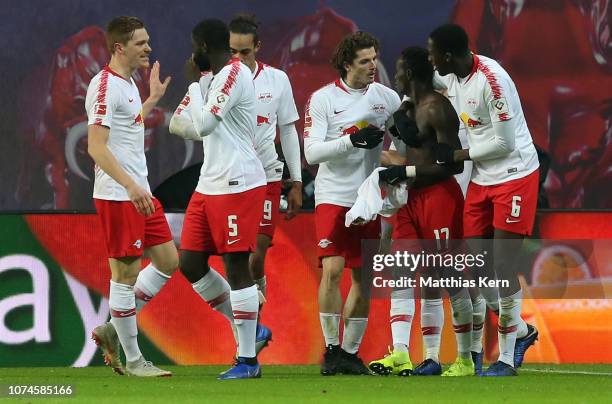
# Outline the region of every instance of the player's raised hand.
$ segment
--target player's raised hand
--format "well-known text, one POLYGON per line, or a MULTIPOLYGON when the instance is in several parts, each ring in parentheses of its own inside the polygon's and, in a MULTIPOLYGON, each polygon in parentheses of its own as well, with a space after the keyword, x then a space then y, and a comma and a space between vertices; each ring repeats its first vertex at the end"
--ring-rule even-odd
POLYGON ((286 215, 286 220, 290 220, 296 216, 302 206, 302 183, 298 181, 294 181, 290 191, 289 192, 287 198, 288 205, 286 215))
POLYGON ((357 148, 372 149, 379 145, 383 141, 384 131, 372 125, 370 125, 362 129, 355 133, 350 135, 350 139, 353 146, 357 148))
POLYGON ((150 98, 156 99, 160 99, 165 93, 168 86, 171 80, 170 76, 166 77, 162 84, 160 80, 160 63, 157 61, 155 61, 151 69, 149 81, 150 87, 150 98))
POLYGON ((131 183, 126 189, 128 193, 128 196, 132 202, 139 213, 145 216, 149 216, 154 213, 155 209, 154 205, 152 201, 152 197, 150 193, 142 187, 135 183, 131 183))

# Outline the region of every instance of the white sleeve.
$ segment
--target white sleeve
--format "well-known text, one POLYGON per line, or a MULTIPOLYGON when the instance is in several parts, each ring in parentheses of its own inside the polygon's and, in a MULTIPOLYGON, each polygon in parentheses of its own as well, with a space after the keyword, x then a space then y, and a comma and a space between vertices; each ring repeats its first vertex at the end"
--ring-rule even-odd
POLYGON ((492 123, 495 134, 490 138, 489 142, 480 144, 470 148, 469 153, 470 159, 474 161, 480 161, 489 160, 505 156, 512 152, 515 147, 515 130, 513 121, 509 120, 503 120, 505 121, 494 122, 492 123))
POLYGON ((285 125, 290 124, 300 119, 298 114, 293 95, 291 84, 287 76, 284 72, 280 71, 278 76, 279 80, 282 84, 282 90, 279 103, 279 107, 277 111, 277 120, 279 127, 285 125))
POLYGON ((225 116, 241 97, 243 81, 240 76, 241 63, 233 63, 230 69, 228 65, 220 71, 214 78, 210 86, 208 93, 208 99, 204 108, 205 112, 209 112, 219 120, 223 120, 225 116))
POLYGON ((301 163, 300 148, 298 136, 295 126, 292 122, 288 124, 279 126, 280 138, 281 147, 289 169, 290 175, 292 181, 301 181, 301 163))
POLYGON ((193 105, 190 99, 189 93, 187 93, 175 111, 171 118, 169 126, 169 132, 173 134, 188 140, 192 140, 201 141, 202 139, 197 132, 192 121, 192 116, 191 112, 193 105))
POLYGON ((484 101, 488 107, 489 113, 494 131, 494 135, 489 142, 477 145, 469 149, 470 158, 475 161, 489 160, 507 155, 515 150, 515 130, 512 118, 515 113, 512 109, 507 100, 506 95, 511 95, 512 91, 508 82, 501 77, 496 77, 495 90, 488 81, 485 85, 484 92, 484 101))
POLYGON ((191 110, 191 119, 196 132, 201 137, 210 135, 218 125, 221 119, 216 116, 211 110, 209 104, 203 106, 202 92, 199 83, 193 83, 189 86, 188 95, 190 98, 190 103, 193 103, 191 110))
POLYGON ((88 103, 89 105, 87 109, 88 125, 99 125, 111 128, 112 118, 119 102, 119 94, 108 78, 104 79, 98 78, 98 82, 91 84, 95 86, 90 94, 88 94, 88 98, 93 101, 88 103))
POLYGON ((350 136, 344 136, 335 140, 325 141, 328 127, 326 105, 320 94, 315 93, 311 97, 307 104, 305 113, 304 136, 304 153, 309 165, 317 164, 349 154, 354 148, 350 140, 350 136))

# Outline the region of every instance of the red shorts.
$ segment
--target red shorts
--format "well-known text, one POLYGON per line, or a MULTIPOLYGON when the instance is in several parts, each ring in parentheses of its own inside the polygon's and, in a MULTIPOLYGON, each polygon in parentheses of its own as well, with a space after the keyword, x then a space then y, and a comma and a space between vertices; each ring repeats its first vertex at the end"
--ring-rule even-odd
POLYGON ((352 268, 357 268, 361 267, 361 241, 369 239, 379 239, 380 235, 380 223, 379 218, 362 226, 355 226, 345 227, 345 216, 350 208, 329 204, 319 204, 315 210, 315 220, 316 234, 318 242, 318 255, 320 260, 325 257, 332 256, 343 256, 345 259, 345 267, 352 268))
POLYGON ((107 250, 109 258, 132 257, 137 257, 142 255, 145 248, 165 243, 173 239, 172 235, 161 204, 156 198, 152 199, 156 211, 147 217, 139 213, 131 201, 119 201, 94 199, 95 206, 104 232, 107 250))
POLYGON ((206 252, 220 255, 233 252, 247 252, 254 251, 256 246, 256 236, 261 215, 261 208, 266 190, 266 186, 262 186, 240 193, 216 195, 206 195, 194 192, 187 208, 182 231, 180 249, 185 250, 206 252))
POLYGON ((464 233, 465 237, 476 237, 489 236, 493 234, 494 228, 524 235, 531 235, 535 219, 539 182, 539 169, 528 175, 528 176, 495 185, 481 185, 471 182, 468 187, 463 218, 464 233))
POLYGON ((408 203, 397 212, 393 235, 393 240, 410 239, 447 239, 458 240, 463 237, 462 220, 464 201, 462 192, 460 187, 454 178, 450 178, 442 182, 422 188, 409 189, 408 203))
POLYGON ((274 232, 280 215, 279 209, 281 192, 281 181, 276 181, 267 184, 266 189, 265 197, 263 205, 263 215, 260 220, 258 233, 266 235, 273 239, 274 232))

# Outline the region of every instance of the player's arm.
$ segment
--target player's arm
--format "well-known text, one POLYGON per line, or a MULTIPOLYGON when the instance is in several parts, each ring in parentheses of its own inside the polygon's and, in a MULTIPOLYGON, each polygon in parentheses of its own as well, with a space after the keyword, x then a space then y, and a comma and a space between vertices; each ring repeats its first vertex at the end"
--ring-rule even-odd
POLYGON ((149 113, 153 110, 157 103, 165 93, 168 86, 171 80, 170 76, 166 77, 163 83, 160 80, 159 73, 160 75, 160 65, 158 61, 156 61, 151 69, 149 81, 150 89, 150 94, 146 101, 143 104, 143 117, 147 117, 149 113))
POLYGON ((506 98, 502 95, 509 93, 509 86, 499 78, 500 89, 495 96, 489 84, 485 85, 484 100, 488 107, 493 129, 494 135, 488 139, 488 142, 478 144, 468 149, 457 149, 449 145, 442 143, 437 146, 436 153, 436 157, 442 164, 446 164, 470 160, 477 161, 484 161, 498 158, 506 156, 515 150, 515 129, 511 111, 506 98))
POLYGON ((110 130, 108 127, 96 124, 88 125, 88 152, 97 166, 127 190, 130 199, 139 213, 148 216, 153 213, 155 209, 152 201, 152 197, 149 192, 136 183, 130 176, 121 166, 107 146, 110 130))
MULTIPOLYGON (((456 162, 456 163, 444 165, 432 164, 426 164, 414 166, 410 165, 405 165, 393 166, 384 171, 379 174, 381 180, 394 184, 412 178, 432 180, 442 180, 450 177, 463 171, 463 162, 456 162)), ((460 148, 461 144, 458 135, 459 123, 456 115, 451 107, 447 109, 443 103, 432 103, 424 112, 424 124, 430 127, 435 133, 437 142, 450 145, 451 147, 460 148)))
POLYGON ((290 220, 298 213, 302 206, 302 187, 301 164, 300 145, 297 131, 295 127, 295 123, 299 118, 293 95, 292 87, 287 75, 283 72, 279 70, 278 80, 282 84, 282 88, 279 105, 277 111, 277 120, 279 129, 281 148, 287 164, 292 184, 291 188, 287 196, 287 208, 286 219, 290 220))
MULTIPOLYGON (((192 83, 189 87, 189 94, 194 105, 192 112, 192 121, 197 133, 202 137, 210 135, 212 133, 241 96, 241 86, 237 79, 235 74, 226 69, 218 74, 223 76, 219 77, 213 82, 208 90, 203 89, 205 76, 201 78, 200 83, 192 83), (201 107, 204 102, 204 94, 208 94, 208 100, 206 104, 201 107)), ((213 79, 211 75, 209 81, 213 79)))
POLYGON ((304 150, 305 156, 309 164, 318 164, 348 155, 355 148, 373 149, 382 142, 384 134, 382 130, 373 126, 368 126, 349 136, 343 136, 337 139, 325 141, 328 127, 327 114, 324 102, 314 95, 311 99, 308 104, 306 109, 304 131, 304 150))
POLYGON ((172 115, 169 126, 169 132, 187 140, 201 141, 202 139, 196 130, 192 120, 192 112, 194 105, 188 91, 185 96, 172 115))
POLYGON ((283 125, 279 125, 281 147, 289 169, 290 177, 292 181, 292 186, 287 198, 288 204, 286 218, 288 220, 292 219, 302 207, 302 185, 300 148, 297 131, 294 123, 283 125))

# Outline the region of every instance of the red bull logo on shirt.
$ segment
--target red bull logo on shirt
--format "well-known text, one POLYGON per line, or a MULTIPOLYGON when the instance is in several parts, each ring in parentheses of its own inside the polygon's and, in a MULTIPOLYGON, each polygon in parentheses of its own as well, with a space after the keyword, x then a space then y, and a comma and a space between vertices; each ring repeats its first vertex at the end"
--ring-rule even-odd
POLYGON ((262 125, 262 124, 266 124, 270 125, 270 118, 268 117, 257 115, 257 125, 258 127, 262 125))
POLYGON ((364 120, 360 121, 353 125, 347 128, 340 127, 340 131, 342 132, 342 136, 349 135, 351 135, 358 132, 359 130, 364 128, 368 126, 369 124, 370 123, 364 120))
POLYGON ((144 122, 142 109, 141 112, 135 117, 134 124, 142 126, 144 126, 144 122))
POLYGON ((472 128, 476 127, 477 126, 483 125, 483 123, 477 119, 473 119, 468 116, 464 111, 460 116, 461 119, 467 127, 472 128))

